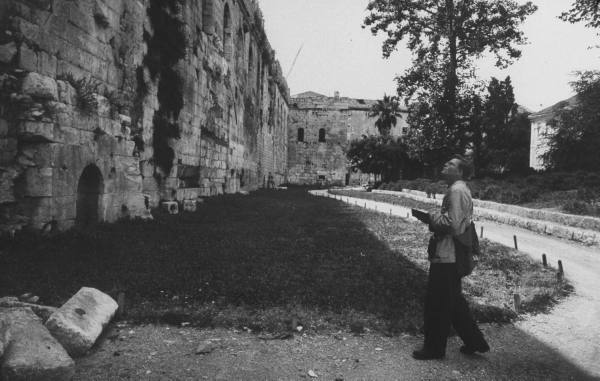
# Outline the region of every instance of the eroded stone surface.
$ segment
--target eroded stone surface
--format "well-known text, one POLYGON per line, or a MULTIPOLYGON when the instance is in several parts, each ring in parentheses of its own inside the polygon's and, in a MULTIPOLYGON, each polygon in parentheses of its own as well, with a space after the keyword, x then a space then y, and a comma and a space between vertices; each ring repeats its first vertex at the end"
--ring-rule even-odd
POLYGON ((28 73, 23 82, 21 90, 24 94, 39 98, 51 100, 58 100, 58 90, 56 81, 52 78, 45 76, 39 74, 34 72, 30 72, 32 73, 28 73))
POLYGON ((2 379, 8 381, 18 380, 29 381, 55 381, 70 380, 74 373, 74 363, 64 349, 55 339, 42 324, 41 320, 28 308, 18 307, 20 308, 0 308, 0 340, 5 348, 1 369, 2 379))
POLYGON ((0 45, 0 62, 5 63, 10 63, 13 59, 17 52, 17 47, 14 41, 12 41, 6 44, 0 45))
POLYGON ((96 289, 83 287, 70 299, 53 314, 50 317, 45 325, 52 334, 64 347, 71 356, 80 356, 86 353, 90 349, 105 327, 110 321, 116 312, 118 305, 110 296, 96 289))
POLYGON ((147 217, 146 208, 160 207, 160 201, 187 200, 265 187, 270 172, 276 186, 284 182, 287 169, 287 122, 289 91, 273 50, 265 38, 258 2, 249 0, 230 2, 185 2, 171 11, 160 0, 140 1, 1 0, 13 11, 3 41, 7 63, 0 69, 0 83, 20 112, 11 114, 0 107, 0 208, 7 223, 0 223, 0 230, 28 227, 40 229, 52 222, 61 230, 77 224, 85 225, 90 218, 111 222, 124 217, 147 217), (173 57, 173 53, 179 57, 159 68, 154 57, 173 57), (160 40, 174 34, 181 47, 160 40), (36 152, 36 156, 24 155, 24 150, 36 152), (13 191, 26 188, 26 194, 13 191), (169 22, 156 22, 162 17, 169 22))

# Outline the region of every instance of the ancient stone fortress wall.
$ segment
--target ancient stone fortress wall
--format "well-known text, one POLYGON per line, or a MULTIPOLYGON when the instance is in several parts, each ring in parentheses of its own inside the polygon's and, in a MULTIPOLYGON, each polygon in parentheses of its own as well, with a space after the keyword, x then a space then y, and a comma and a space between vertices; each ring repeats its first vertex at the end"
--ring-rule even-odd
MULTIPOLYGON (((343 185, 360 183, 368 179, 368 175, 352 172, 346 156, 347 149, 351 141, 359 139, 364 135, 378 135, 375 123, 376 118, 369 117, 369 111, 376 101, 343 97, 336 93, 332 98, 312 92, 306 92, 292 97, 290 110, 288 134, 288 181, 292 184, 316 184, 343 185)), ((407 125, 405 112, 399 120, 391 132, 392 136, 400 136, 406 132, 407 125)))
POLYGON ((270 173, 277 184, 285 181, 287 165, 287 120, 289 91, 265 34, 261 12, 254 0, 1 0, 0 5, 0 230, 11 230, 26 226, 64 229, 76 224, 142 214, 161 200, 183 200, 262 187, 270 173))

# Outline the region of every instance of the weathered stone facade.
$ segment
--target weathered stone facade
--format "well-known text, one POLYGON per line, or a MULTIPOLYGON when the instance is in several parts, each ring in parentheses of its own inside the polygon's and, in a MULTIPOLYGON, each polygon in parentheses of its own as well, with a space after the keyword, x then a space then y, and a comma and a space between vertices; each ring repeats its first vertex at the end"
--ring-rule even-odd
MULTIPOLYGON (((364 135, 378 135, 375 123, 376 118, 369 117, 369 111, 376 101, 341 97, 336 93, 334 97, 329 97, 312 92, 306 92, 292 97, 290 111, 288 127, 288 182, 292 184, 312 185, 317 184, 340 185, 355 184, 363 182, 370 177, 359 173, 353 173, 350 169, 346 154, 349 143, 353 140, 359 139, 364 135)), ((407 133, 408 126, 406 122, 407 113, 405 111, 390 132, 392 136, 401 136, 407 133)))
POLYGON ((113 221, 119 217, 142 215, 148 207, 157 205, 160 200, 194 200, 199 197, 262 187, 271 173, 276 184, 285 181, 287 165, 287 122, 289 91, 264 32, 262 15, 255 0, 2 0, 0 4, 0 231, 24 227, 65 229, 78 222, 113 221))

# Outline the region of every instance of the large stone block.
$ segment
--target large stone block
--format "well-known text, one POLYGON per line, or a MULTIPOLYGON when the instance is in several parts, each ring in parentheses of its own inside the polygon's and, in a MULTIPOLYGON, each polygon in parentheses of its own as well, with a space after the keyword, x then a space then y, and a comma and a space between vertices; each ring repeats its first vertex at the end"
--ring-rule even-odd
POLYGON ((30 121, 22 121, 18 127, 18 136, 21 140, 26 141, 45 142, 49 142, 53 141, 54 137, 54 124, 50 123, 30 121))
POLYGON ((43 51, 41 51, 38 56, 38 66, 40 74, 46 75, 52 77, 56 77, 57 67, 57 61, 56 57, 49 54, 43 51))
POLYGON ((14 41, 12 41, 6 44, 0 45, 0 62, 8 64, 11 63, 17 52, 17 47, 14 41))
POLYGON ((83 287, 48 319, 46 326, 52 334, 64 347, 71 356, 80 356, 84 354, 92 347, 104 328, 110 321, 114 315, 118 307, 117 303, 109 296, 96 289, 92 288, 83 287))
POLYGON ((41 319, 34 314, 29 308, 0 308, 0 338, 7 340, 4 344, 5 348, 1 370, 2 379, 8 381, 18 380, 29 381, 49 381, 70 380, 74 374, 74 363, 63 348, 52 336, 42 324, 41 319))
POLYGON ((34 72, 30 72, 32 73, 28 73, 23 82, 22 87, 22 93, 35 97, 50 100, 58 100, 58 93, 57 84, 55 80, 49 77, 44 76, 34 72))
POLYGON ((71 84, 65 81, 58 80, 57 82, 59 98, 59 101, 69 105, 77 105, 77 93, 71 84))
POLYGON ((19 51, 19 55, 18 66, 22 69, 29 71, 37 71, 38 65, 38 56, 36 52, 28 47, 24 42, 20 47, 19 51))
POLYGON ((167 201, 162 203, 162 208, 170 214, 178 214, 179 212, 179 210, 178 203, 174 201, 167 201))
POLYGON ((28 168, 25 173, 26 175, 25 189, 24 190, 25 196, 32 197, 53 197, 53 172, 52 168, 33 168, 28 168))
POLYGON ((183 203, 183 207, 184 211, 189 212, 194 212, 198 209, 197 208, 196 200, 184 200, 183 203))
POLYGON ((44 323, 57 309, 57 308, 49 306, 40 305, 32 303, 23 302, 19 301, 17 297, 4 297, 0 299, 0 308, 30 308, 44 323))

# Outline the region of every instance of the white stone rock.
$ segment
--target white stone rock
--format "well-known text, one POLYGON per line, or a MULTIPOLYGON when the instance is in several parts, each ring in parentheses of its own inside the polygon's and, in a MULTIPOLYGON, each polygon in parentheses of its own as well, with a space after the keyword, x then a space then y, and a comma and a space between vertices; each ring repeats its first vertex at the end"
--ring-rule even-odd
POLYGON ((116 312, 118 305, 110 296, 96 289, 92 288, 83 287, 48 319, 46 326, 52 334, 65 348, 70 355, 75 356, 80 356, 90 349, 105 327, 110 321, 116 312))
POLYGON ((34 72, 29 72, 25 78, 22 85, 22 92, 30 96, 54 101, 58 100, 58 90, 56 81, 50 77, 44 76, 34 72))
POLYGON ((162 203, 162 208, 170 214, 178 214, 179 212, 179 210, 178 203, 174 201, 166 201, 162 203))
POLYGON ((0 308, 0 340, 4 349, 0 374, 2 379, 8 381, 18 380, 37 381, 49 381, 70 380, 74 374, 74 363, 65 350, 52 336, 42 324, 41 320, 28 308, 0 308))

